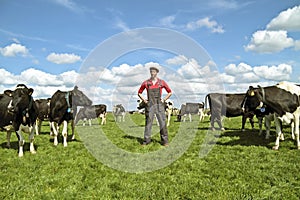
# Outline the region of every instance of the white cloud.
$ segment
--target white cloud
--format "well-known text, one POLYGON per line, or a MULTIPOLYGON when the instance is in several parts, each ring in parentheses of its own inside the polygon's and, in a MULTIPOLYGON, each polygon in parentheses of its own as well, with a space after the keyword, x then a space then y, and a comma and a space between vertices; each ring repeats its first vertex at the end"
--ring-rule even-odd
POLYGON ((241 63, 236 66, 236 64, 230 64, 226 66, 225 67, 225 72, 230 75, 236 75, 242 73, 246 73, 252 71, 252 67, 250 65, 243 63, 241 63))
POLYGON ((177 27, 174 23, 176 17, 174 16, 176 15, 170 15, 172 16, 167 16, 161 19, 160 18, 159 24, 162 26, 170 28, 174 28, 177 27))
POLYGON ((281 31, 273 31, 261 30, 256 32, 252 35, 252 37, 250 43, 246 46, 244 47, 246 51, 254 51, 260 53, 272 53, 279 52, 294 45, 294 43, 293 39, 287 36, 287 31, 279 30, 281 31))
POLYGON ((7 85, 14 85, 18 83, 18 81, 16 77, 11 73, 7 71, 6 70, 1 68, 0 71, 1 76, 2 78, 0 80, 0 84, 7 85))
POLYGON ((28 55, 29 50, 24 46, 20 44, 14 43, 12 43, 12 44, 3 48, 0 48, 0 52, 3 56, 8 57, 13 57, 19 55, 25 56, 28 55))
POLYGON ((285 80, 289 80, 292 73, 292 66, 291 66, 287 64, 280 64, 277 66, 270 66, 272 67, 266 66, 258 66, 253 68, 253 70, 257 76, 269 80, 281 81, 285 80))
POLYGON ((166 63, 169 65, 182 65, 187 63, 188 61, 188 59, 183 55, 179 55, 177 56, 176 56, 172 58, 166 60, 166 63))
POLYGON ((298 41, 295 41, 294 46, 295 50, 300 50, 300 40, 296 40, 298 41))
POLYGON ((50 62, 52 62, 56 64, 69 64, 74 63, 80 61, 81 61, 81 57, 72 53, 73 54, 64 53, 62 54, 52 53, 47 56, 47 60, 50 62))
POLYGON ((26 82, 34 85, 45 86, 60 86, 64 84, 64 82, 59 80, 57 76, 47 73, 44 72, 33 68, 30 68, 24 71, 20 74, 20 78, 26 82))
POLYGON ((225 31, 222 26, 218 24, 215 20, 211 20, 210 17, 204 17, 206 18, 198 19, 200 20, 190 22, 186 24, 187 31, 188 30, 193 30, 205 27, 209 29, 212 33, 224 33, 225 31))
POLYGON ((300 31, 300 6, 295 6, 295 7, 287 9, 287 10, 281 12, 277 17, 273 18, 269 24, 267 25, 267 29, 270 30, 279 30, 296 31, 300 31))

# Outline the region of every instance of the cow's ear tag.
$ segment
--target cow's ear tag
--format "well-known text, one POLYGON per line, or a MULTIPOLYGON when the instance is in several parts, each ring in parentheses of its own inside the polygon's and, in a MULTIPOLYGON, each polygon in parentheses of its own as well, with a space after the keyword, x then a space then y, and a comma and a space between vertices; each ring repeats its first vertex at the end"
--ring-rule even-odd
POLYGON ((255 96, 255 95, 254 91, 251 91, 250 96, 255 96))
POLYGON ((71 108, 68 108, 67 111, 69 114, 71 112, 71 108))
POLYGON ((263 107, 259 110, 263 113, 265 112, 265 108, 263 107))

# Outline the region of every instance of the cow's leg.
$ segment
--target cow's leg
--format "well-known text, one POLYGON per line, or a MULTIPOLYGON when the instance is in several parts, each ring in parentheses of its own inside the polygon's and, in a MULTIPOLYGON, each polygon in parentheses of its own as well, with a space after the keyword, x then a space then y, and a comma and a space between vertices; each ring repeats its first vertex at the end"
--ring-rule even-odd
POLYGON ((64 147, 67 147, 67 140, 68 132, 67 134, 68 123, 65 119, 63 122, 63 131, 62 129, 63 143, 64 147))
POLYGON ((11 147, 10 141, 11 135, 11 130, 8 130, 7 133, 7 142, 6 147, 9 148, 11 147))
POLYGON ((92 119, 88 119, 89 125, 90 126, 92 126, 92 119))
POLYGON ((300 150, 300 146, 299 135, 299 116, 300 118, 299 113, 300 112, 299 107, 296 112, 298 113, 294 114, 294 130, 295 130, 294 132, 296 140, 297 145, 297 149, 300 150))
POLYGON ((275 146, 273 146, 273 150, 278 150, 279 148, 280 138, 282 133, 281 130, 281 126, 280 119, 277 118, 279 117, 275 117, 276 134, 276 137, 275 146))
POLYGON ((167 112, 168 116, 167 117, 167 126, 171 125, 170 124, 171 112, 169 109, 167 112))
POLYGON ((210 118, 211 130, 214 131, 215 131, 214 122, 215 122, 215 118, 212 114, 210 118))
POLYGON ((186 118, 186 114, 184 114, 183 117, 183 122, 185 122, 186 118))
POLYGON ((254 120, 253 119, 254 115, 251 115, 249 118, 250 123, 252 128, 253 131, 254 129, 254 120))
POLYGON ((40 135, 39 134, 41 130, 41 121, 38 117, 36 120, 35 127, 36 135, 40 135))
POLYGON ((245 114, 243 114, 242 117, 242 131, 245 131, 245 126, 246 120, 247 118, 245 114))
POLYGON ((33 126, 29 127, 29 136, 30 148, 30 152, 33 154, 37 153, 36 152, 34 146, 34 131, 35 123, 33 126))
POLYGON ((263 117, 257 117, 259 126, 259 135, 263 134, 262 133, 262 127, 263 121, 263 117))
POLYGON ((271 116, 265 116, 265 120, 266 134, 265 139, 269 139, 270 138, 270 134, 271 122, 272 121, 270 117, 271 116))
POLYGON ((25 143, 25 141, 22 134, 21 126, 19 126, 19 130, 16 131, 16 132, 18 138, 19 144, 19 151, 18 155, 19 157, 23 157, 23 147, 25 143))
POLYGON ((189 115, 190 122, 192 122, 192 116, 190 112, 189 115))
POLYGON ((83 126, 85 126, 87 118, 84 118, 83 121, 83 126))
POLYGON ((75 128, 74 120, 71 120, 71 124, 72 136, 72 140, 75 140, 75 130, 74 132, 75 128))
POLYGON ((290 125, 291 125, 291 131, 292 139, 295 140, 295 124, 293 120, 290 125))
POLYGON ((58 130, 58 126, 56 122, 50 122, 51 128, 52 132, 53 130, 54 141, 54 145, 57 146, 58 144, 58 133, 59 135, 58 130))

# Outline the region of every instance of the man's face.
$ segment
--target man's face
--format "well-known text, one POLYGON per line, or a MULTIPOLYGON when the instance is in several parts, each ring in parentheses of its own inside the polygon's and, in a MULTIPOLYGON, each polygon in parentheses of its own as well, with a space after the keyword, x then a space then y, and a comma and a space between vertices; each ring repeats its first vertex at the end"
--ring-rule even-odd
POLYGON ((155 78, 156 77, 158 72, 155 70, 154 69, 150 70, 150 72, 151 78, 155 78))

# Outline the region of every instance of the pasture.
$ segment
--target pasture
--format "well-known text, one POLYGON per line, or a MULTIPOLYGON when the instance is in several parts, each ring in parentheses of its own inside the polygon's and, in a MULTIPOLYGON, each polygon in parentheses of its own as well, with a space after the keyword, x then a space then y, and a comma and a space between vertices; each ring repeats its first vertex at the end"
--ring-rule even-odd
MULTIPOLYGON (((41 135, 35 136, 35 146, 38 154, 31 155, 28 150, 28 139, 27 134, 25 149, 23 158, 18 158, 17 153, 18 145, 16 135, 12 134, 12 148, 6 149, 6 133, 1 131, 0 138, 1 143, 0 154, 0 199, 290 199, 300 199, 300 184, 299 161, 300 151, 296 150, 296 146, 289 133, 289 127, 284 127, 285 139, 281 144, 279 151, 271 150, 275 140, 273 124, 271 131, 272 137, 266 141, 263 136, 258 136, 258 130, 252 132, 248 121, 246 125, 247 131, 241 133, 241 117, 225 119, 224 123, 226 132, 210 132, 216 143, 211 143, 212 150, 204 157, 199 158, 199 151, 207 133, 207 128, 210 124, 207 117, 204 122, 198 123, 190 145, 179 158, 167 166, 157 170, 143 173, 130 173, 113 169, 98 161, 86 148, 80 136, 87 137, 100 129, 99 122, 94 119, 92 128, 88 126, 82 127, 80 122, 76 129, 76 140, 68 143, 68 147, 64 148, 60 138, 58 147, 53 146, 53 140, 49 135, 48 121, 43 123, 41 135)), ((172 148, 172 141, 177 140, 176 135, 180 127, 180 122, 175 122, 175 116, 172 117, 169 132, 170 147, 162 147, 159 143, 159 133, 153 136, 154 142, 143 148, 139 143, 143 136, 143 132, 135 133, 141 136, 128 136, 125 131, 134 131, 135 129, 123 131, 113 120, 113 116, 108 113, 107 124, 101 127, 106 136, 114 145, 127 151, 141 154, 158 151, 164 148, 172 148)), ((143 130, 144 116, 139 114, 129 115, 137 125, 138 130, 143 130)), ((188 132, 189 122, 185 122, 184 126, 188 132)), ((258 129, 258 123, 254 125, 258 129)))

